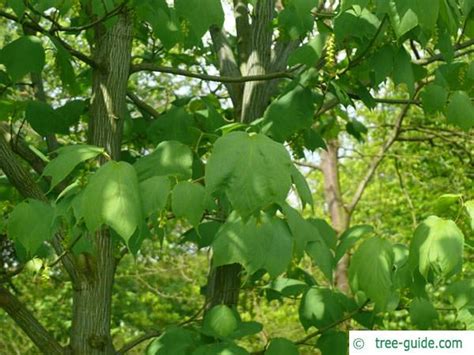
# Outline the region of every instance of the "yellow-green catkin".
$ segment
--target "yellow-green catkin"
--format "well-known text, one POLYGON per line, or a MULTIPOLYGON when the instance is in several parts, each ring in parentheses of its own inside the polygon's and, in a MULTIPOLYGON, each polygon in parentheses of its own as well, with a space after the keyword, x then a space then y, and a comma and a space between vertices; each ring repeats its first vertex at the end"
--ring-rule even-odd
POLYGON ((334 34, 331 34, 328 39, 327 44, 327 70, 330 76, 335 76, 336 74, 336 66, 337 62, 336 57, 336 47, 335 38, 334 34))

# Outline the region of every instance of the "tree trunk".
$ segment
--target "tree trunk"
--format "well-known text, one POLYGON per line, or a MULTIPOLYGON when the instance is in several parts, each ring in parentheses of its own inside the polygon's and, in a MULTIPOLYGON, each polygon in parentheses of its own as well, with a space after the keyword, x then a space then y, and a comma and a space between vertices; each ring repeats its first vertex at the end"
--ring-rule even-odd
MULTIPOLYGON (((123 123, 126 106, 126 93, 131 53, 132 23, 128 13, 118 15, 117 23, 107 31, 100 24, 96 30, 96 46, 94 50, 94 58, 98 65, 93 74, 93 81, 89 131, 89 143, 97 146, 104 147, 112 159, 118 160, 120 156, 123 123)), ((94 235, 94 255, 81 255, 82 261, 82 278, 74 285, 72 330, 71 339, 71 346, 73 354, 114 354, 114 350, 110 333, 112 289, 116 263, 114 256, 114 244, 108 230, 105 228, 94 235)))
MULTIPOLYGON (((340 186, 338 166, 338 153, 339 143, 336 139, 327 141, 327 150, 321 154, 321 168, 324 180, 324 192, 325 200, 330 216, 333 227, 337 233, 339 235, 347 229, 350 223, 350 215, 344 205, 340 186)), ((349 293, 349 286, 347 274, 349 259, 346 254, 337 265, 335 276, 336 286, 345 293, 349 293)))

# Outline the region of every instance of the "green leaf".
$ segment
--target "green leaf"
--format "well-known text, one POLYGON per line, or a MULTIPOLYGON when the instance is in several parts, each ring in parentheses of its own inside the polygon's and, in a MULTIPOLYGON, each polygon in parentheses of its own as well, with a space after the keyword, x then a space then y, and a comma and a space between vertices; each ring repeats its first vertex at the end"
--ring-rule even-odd
POLYGON ((171 188, 171 184, 169 178, 165 176, 155 176, 150 178, 139 183, 140 194, 141 196, 142 208, 144 216, 147 217, 154 213, 159 212, 165 208, 167 203, 168 198, 171 188))
POLYGON ((187 355, 194 349, 197 342, 196 335, 192 331, 181 328, 173 327, 167 329, 162 335, 150 343, 145 351, 146 355, 187 355))
POLYGON ((281 96, 272 102, 264 114, 262 132, 269 135, 275 140, 279 142, 283 142, 287 138, 299 130, 305 128, 309 128, 313 122, 314 110, 314 105, 312 93, 308 88, 297 87, 281 96))
POLYGON ((314 25, 314 19, 310 11, 318 5, 318 0, 291 0, 286 2, 285 7, 278 15, 278 24, 283 33, 290 38, 295 40, 304 35, 308 32, 311 31, 314 25))
POLYGON ((438 215, 446 214, 453 205, 458 205, 461 203, 462 199, 462 194, 444 194, 440 196, 434 201, 433 211, 438 215))
POLYGON ((265 350, 265 355, 297 355, 299 354, 298 349, 295 344, 288 340, 284 338, 273 338, 270 343, 266 351, 265 350))
POLYGON ((426 330, 431 328, 434 320, 438 319, 438 314, 432 303, 425 299, 420 298, 416 298, 411 302, 409 310, 410 317, 412 322, 418 329, 422 329, 426 330))
POLYGON ((176 217, 181 218, 185 218, 194 226, 198 225, 204 212, 205 204, 205 188, 200 184, 184 181, 178 183, 174 188, 172 194, 172 210, 176 217))
POLYGON ((436 216, 430 216, 417 227, 414 233, 414 236, 410 245, 410 262, 412 266, 418 268, 422 276, 427 280, 430 273, 441 276, 449 276, 461 271, 463 253, 464 237, 462 232, 453 221, 440 218, 436 216))
POLYGON ((250 275, 261 269, 266 269, 271 277, 276 277, 285 271, 291 260, 293 242, 287 226, 283 221, 278 218, 263 215, 258 222, 256 218, 252 217, 245 223, 240 219, 231 219, 224 224, 218 233, 215 240, 212 245, 214 253, 214 267, 236 263, 241 263, 250 275))
POLYGON ((422 28, 430 31, 435 29, 438 18, 439 13, 440 3, 438 0, 435 1, 431 0, 414 0, 413 5, 413 9, 416 14, 419 23, 422 28))
POLYGON ((103 223, 109 226, 128 243, 130 238, 140 224, 142 219, 140 193, 136 173, 132 166, 125 162, 120 162, 110 161, 101 167, 91 178, 83 193, 81 212, 87 227, 90 232, 96 231, 103 223))
POLYGON ((224 13, 221 2, 220 0, 175 0, 175 7, 178 15, 188 21, 195 37, 199 39, 205 34, 212 25, 215 25, 221 28, 224 22, 224 13))
POLYGON ((474 232, 474 200, 469 200, 471 201, 466 201, 464 204, 465 209, 466 207, 466 211, 470 218, 471 222, 471 228, 474 232))
POLYGON ((94 146, 77 144, 63 147, 56 151, 57 157, 47 164, 43 172, 43 176, 51 176, 51 183, 50 190, 51 190, 68 176, 74 169, 80 163, 93 158, 103 153, 105 149, 94 146))
POLYGON ((318 61, 321 58, 326 41, 327 36, 324 34, 318 34, 307 43, 298 48, 290 54, 288 61, 288 66, 293 66, 299 64, 303 64, 309 67, 313 67, 318 61))
POLYGON ((212 308, 204 317, 202 330, 205 334, 219 338, 225 338, 230 336, 238 327, 239 321, 234 311, 225 305, 217 305, 212 308))
POLYGON ((301 201, 303 209, 307 203, 311 208, 314 205, 312 193, 306 180, 299 170, 295 167, 293 165, 292 173, 292 175, 291 173, 293 183, 295 186, 301 201))
POLYGON ((15 242, 16 247, 19 257, 24 260, 29 259, 36 254, 44 242, 50 240, 53 235, 53 231, 54 209, 47 203, 40 201, 31 199, 21 203, 16 206, 9 216, 7 229, 9 238, 15 242))
POLYGON ((361 41, 368 38, 373 38, 377 30, 380 25, 380 21, 376 15, 372 13, 366 8, 357 5, 343 12, 334 19, 334 32, 337 43, 342 44, 348 40, 355 38, 359 39, 361 41), (353 30, 357 27, 357 31, 353 30))
POLYGON ((381 310, 386 310, 393 293, 393 272, 394 254, 390 243, 378 237, 372 237, 361 244, 352 257, 349 269, 349 278, 351 287, 354 293, 361 290, 371 301, 375 302, 376 309, 381 310))
POLYGON ((283 212, 287 218, 290 229, 295 241, 295 254, 299 256, 305 250, 312 258, 315 263, 321 270, 328 280, 332 282, 332 275, 335 264, 333 255, 329 248, 319 233, 318 229, 311 223, 303 219, 298 212, 286 204, 282 206, 283 212))
POLYGON ((308 286, 305 282, 298 280, 281 277, 272 281, 266 288, 270 289, 279 293, 287 297, 294 296, 298 296, 308 288, 308 286))
POLYGON ((234 331, 231 335, 231 338, 235 339, 239 339, 247 336, 256 334, 262 331, 264 326, 260 323, 252 321, 248 321, 250 322, 239 322, 238 329, 234 331))
POLYGON ((45 136, 52 133, 56 133, 56 132, 60 126, 61 117, 57 114, 53 108, 46 103, 41 101, 30 101, 27 105, 25 115, 26 120, 28 121, 35 131, 37 131, 40 135, 45 136))
POLYGON ((450 123, 458 126, 464 130, 467 131, 474 126, 474 107, 467 93, 463 91, 456 91, 451 95, 449 103, 447 109, 447 121, 450 123))
POLYGON ((333 228, 324 220, 322 219, 313 219, 309 219, 309 220, 311 224, 316 227, 326 244, 330 249, 334 250, 336 249, 337 239, 337 235, 333 228))
POLYGON ((312 326, 313 326, 319 329, 330 325, 342 319, 344 315, 344 308, 341 302, 340 295, 327 288, 317 287, 311 287, 304 295, 301 301, 299 309, 299 314, 300 322, 306 330, 312 326))
POLYGON ((76 80, 76 76, 72 64, 73 59, 71 55, 56 38, 50 37, 56 48, 56 54, 55 61, 59 74, 59 76, 64 86, 69 89, 69 92, 74 95, 79 90, 78 85, 76 80))
POLYGON ((347 333, 340 331, 330 331, 328 332, 324 332, 318 339, 316 346, 320 350, 322 355, 348 355, 348 337, 347 333))
POLYGON ((446 290, 446 294, 450 297, 453 305, 459 310, 465 307, 474 307, 474 279, 466 279, 464 280, 457 281, 448 286, 446 290))
POLYGON ((336 248, 335 259, 336 263, 342 258, 347 251, 355 245, 357 241, 358 241, 365 235, 370 234, 374 232, 374 228, 369 225, 358 225, 349 228, 343 233, 339 239, 340 241, 336 248))
POLYGON ((169 8, 165 0, 141 0, 136 2, 135 8, 138 17, 143 20, 148 22, 152 27, 155 34, 160 40, 163 45, 166 49, 170 49, 179 42, 182 41, 183 34, 180 30, 180 25, 174 10, 169 8))
POLYGON ((154 176, 174 176, 183 180, 191 178, 192 173, 193 155, 191 149, 183 144, 175 141, 166 141, 160 143, 152 153, 139 159, 134 165, 140 181, 148 179, 154 176))
POLYGON ((183 240, 186 241, 193 242, 197 244, 199 248, 204 248, 210 246, 214 239, 218 231, 222 224, 222 223, 215 221, 208 222, 202 223, 198 226, 189 230, 183 234, 183 240))
POLYGON ((232 132, 220 138, 215 142, 213 151, 208 161, 205 174, 206 187, 210 195, 219 192, 224 192, 227 196, 233 207, 239 214, 245 218, 268 206, 273 203, 278 203, 284 201, 288 193, 291 184, 292 164, 289 154, 282 145, 263 135, 258 134, 250 135, 244 132, 232 132))
POLYGON ((23 0, 8 0, 7 2, 10 7, 12 8, 15 13, 19 18, 23 16, 26 9, 26 6, 23 0))
POLYGON ((396 56, 394 60, 394 69, 392 75, 393 80, 396 85, 405 84, 409 93, 413 95, 415 87, 415 79, 413 69, 411 62, 411 58, 405 50, 406 49, 401 48, 396 56))
POLYGON ((8 73, 13 81, 17 81, 29 73, 41 73, 42 70, 45 64, 45 54, 40 39, 34 36, 23 36, 2 48, 0 52, 0 63, 5 65, 8 73))
POLYGON ((421 94, 422 103, 425 113, 429 114, 433 114, 443 110, 446 104, 448 97, 448 92, 442 87, 438 85, 434 84, 429 84, 421 94))
POLYGON ((177 107, 173 106, 170 110, 160 115, 160 119, 154 121, 149 127, 147 134, 151 141, 157 142, 170 141, 177 141, 187 145, 192 145, 196 139, 196 133, 193 118, 183 107, 177 107))

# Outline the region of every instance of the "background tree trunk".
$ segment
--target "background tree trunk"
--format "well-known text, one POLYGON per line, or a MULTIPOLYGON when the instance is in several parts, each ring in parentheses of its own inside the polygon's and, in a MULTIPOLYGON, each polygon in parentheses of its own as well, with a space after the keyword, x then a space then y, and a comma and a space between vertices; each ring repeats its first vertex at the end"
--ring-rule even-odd
MULTIPOLYGON (((337 139, 327 141, 327 150, 321 152, 321 169, 323 174, 324 184, 324 194, 325 200, 329 213, 332 225, 339 236, 350 224, 350 214, 344 204, 341 191, 338 167, 338 153, 339 143, 337 139)), ((348 255, 344 255, 337 265, 335 276, 335 283, 338 288, 345 293, 348 293, 350 289, 347 274, 349 259, 348 255)))

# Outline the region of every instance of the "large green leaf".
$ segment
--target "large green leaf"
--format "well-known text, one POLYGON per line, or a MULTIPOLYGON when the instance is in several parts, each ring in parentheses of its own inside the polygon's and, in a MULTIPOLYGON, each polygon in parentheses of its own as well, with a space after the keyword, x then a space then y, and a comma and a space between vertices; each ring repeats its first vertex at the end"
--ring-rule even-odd
POLYGON ((189 179, 192 174, 193 155, 191 149, 183 144, 175 141, 166 141, 160 143, 153 152, 138 160, 134 165, 140 181, 148 179, 154 176, 174 176, 180 179, 189 179))
POLYGON ((195 37, 199 39, 205 34, 212 25, 222 27, 224 20, 224 13, 221 2, 220 0, 175 0, 175 7, 178 15, 188 21, 195 37))
POLYGON ((385 310, 389 304, 393 294, 393 271, 394 255, 391 244, 389 242, 377 237, 373 237, 363 242, 353 255, 349 269, 349 278, 351 287, 354 293, 361 290, 371 301, 375 302, 376 308, 380 310, 385 310))
POLYGON ((290 54, 288 61, 288 65, 292 66, 298 64, 304 64, 309 67, 314 66, 321 57, 323 53, 324 45, 325 47, 326 36, 323 34, 319 34, 316 36, 307 43, 298 48, 290 54))
POLYGON ((367 8, 363 8, 358 5, 343 12, 334 19, 334 32, 337 42, 342 44, 346 41, 352 38, 356 38, 362 40, 369 38, 373 38, 377 30, 380 25, 380 21, 375 14, 371 13, 367 8), (357 31, 353 30, 357 27, 357 31))
POLYGON ((306 34, 307 32, 311 31, 314 25, 314 20, 311 11, 314 8, 318 5, 318 0, 290 0, 285 3, 285 8, 279 13, 278 20, 279 27, 284 34, 290 38, 295 40, 306 34))
POLYGON ((165 176, 155 176, 150 178, 139 183, 142 205, 143 212, 146 217, 150 216, 153 213, 163 210, 166 206, 168 198, 171 188, 171 184, 169 178, 165 176))
POLYGON ((348 336, 346 332, 338 331, 330 331, 328 332, 324 332, 318 339, 316 345, 320 350, 322 355, 347 355, 348 351, 348 336))
POLYGON ((419 23, 422 28, 427 30, 431 30, 435 29, 438 18, 440 5, 440 1, 426 0, 413 0, 413 10, 416 14, 419 23))
POLYGON ((440 218, 436 216, 430 216, 416 228, 410 247, 410 262, 413 268, 418 268, 422 276, 427 280, 431 273, 441 276, 449 276, 460 271, 461 269, 463 253, 464 237, 461 231, 453 221, 440 218))
POLYGON ((295 167, 293 165, 292 174, 292 179, 293 183, 295 186, 302 203, 302 207, 304 208, 306 204, 312 207, 313 207, 313 198, 312 193, 308 184, 305 178, 301 172, 295 167))
POLYGON ((297 87, 273 101, 264 114, 264 118, 262 132, 268 134, 277 141, 282 142, 288 137, 297 131, 304 128, 309 128, 313 122, 314 110, 314 104, 311 90, 300 86, 297 87))
POLYGON ((425 299, 420 298, 416 298, 411 302, 409 311, 411 320, 413 324, 417 326, 418 329, 431 329, 434 320, 438 319, 438 314, 432 303, 425 299))
POLYGON ((199 132, 196 131, 192 115, 187 112, 183 107, 177 107, 173 106, 170 110, 160 115, 160 119, 154 121, 149 127, 147 131, 147 134, 151 141, 157 142, 170 141, 177 141, 187 145, 192 145, 199 136, 199 132))
POLYGON ((138 17, 143 20, 148 22, 152 27, 154 32, 166 49, 170 49, 177 43, 182 40, 183 35, 177 18, 174 9, 169 8, 165 0, 138 0, 136 2, 135 9, 138 17))
POLYGON ((180 218, 183 217, 187 219, 193 226, 198 226, 204 212, 205 204, 205 188, 200 184, 184 181, 178 183, 174 188, 172 194, 172 209, 176 217, 180 218))
POLYGON ((213 336, 219 338, 225 338, 230 336, 233 332, 237 330, 239 324, 239 320, 236 315, 234 311, 225 305, 217 305, 208 312, 206 314, 203 321, 203 331, 208 335, 213 336))
POLYGON ((318 229, 310 222, 304 219, 300 215, 296 210, 285 204, 283 207, 283 212, 287 218, 290 229, 295 241, 295 254, 301 256, 302 252, 305 251, 311 256, 314 262, 318 266, 329 281, 332 281, 332 275, 335 264, 333 254, 319 233, 318 229))
POLYGON ((448 122, 454 124, 467 131, 474 126, 474 107, 469 96, 466 92, 462 91, 456 91, 451 95, 447 109, 447 118, 448 122))
POLYGON ((299 354, 298 349, 295 344, 288 340, 284 338, 275 338, 273 339, 272 339, 266 351, 265 350, 265 355, 297 355, 299 354))
POLYGON ((335 293, 335 292, 327 288, 317 287, 311 287, 304 295, 301 301, 299 309, 299 314, 300 322, 306 330, 312 326, 318 328, 323 328, 343 319, 345 309, 342 300, 343 295, 335 293))
POLYGON ((352 248, 356 243, 358 241, 365 235, 373 233, 374 230, 372 226, 368 225, 358 225, 351 227, 344 232, 339 239, 340 241, 336 248, 335 259, 337 263, 351 247, 352 248))
POLYGON ((266 207, 273 203, 278 203, 284 201, 288 193, 291 184, 292 164, 289 154, 282 145, 263 135, 257 134, 252 135, 242 132, 232 132, 217 140, 207 165, 205 174, 206 186, 209 193, 225 192, 235 210, 245 217, 249 216, 261 209, 266 207))
POLYGON ((142 219, 142 209, 138 181, 135 170, 131 165, 125 162, 120 162, 110 161, 101 167, 91 178, 83 193, 81 212, 88 230, 92 232, 97 230, 102 224, 106 224, 112 228, 127 242, 140 224, 142 219))
POLYGON ((2 48, 0 52, 0 63, 5 65, 8 73, 13 81, 17 81, 27 74, 32 72, 40 74, 45 64, 45 54, 40 39, 34 36, 23 36, 2 48))
POLYGON ((167 329, 162 335, 150 343, 145 351, 146 355, 188 355, 195 347, 198 343, 196 334, 189 330, 181 328, 173 327, 167 329))
POLYGON ((437 112, 443 110, 446 104, 448 96, 448 92, 442 87, 438 85, 434 84, 429 84, 422 93, 421 96, 424 111, 429 114, 432 114, 437 112))
POLYGON ((105 149, 94 146, 77 144, 79 145, 72 145, 60 148, 56 151, 57 157, 47 164, 42 175, 51 177, 51 184, 50 189, 52 189, 69 175, 79 163, 96 157, 104 152, 105 149))
POLYGON ((409 93, 412 94, 414 93, 415 85, 415 80, 413 68, 409 54, 404 50, 406 49, 401 48, 395 57, 394 62, 394 69, 392 75, 393 80, 396 85, 405 84, 409 93))
POLYGON ((292 238, 287 226, 281 219, 264 215, 258 220, 253 217, 244 223, 240 218, 231 219, 225 223, 218 233, 215 240, 212 245, 214 253, 214 266, 238 263, 242 264, 249 274, 253 274, 260 269, 266 269, 271 277, 275 277, 285 271, 291 260, 293 245, 292 238))
POLYGON ((43 243, 51 239, 53 235, 53 231, 54 209, 48 204, 44 202, 36 200, 28 200, 16 206, 9 216, 7 229, 9 238, 15 242, 17 252, 21 259, 28 259, 35 255, 43 243))

